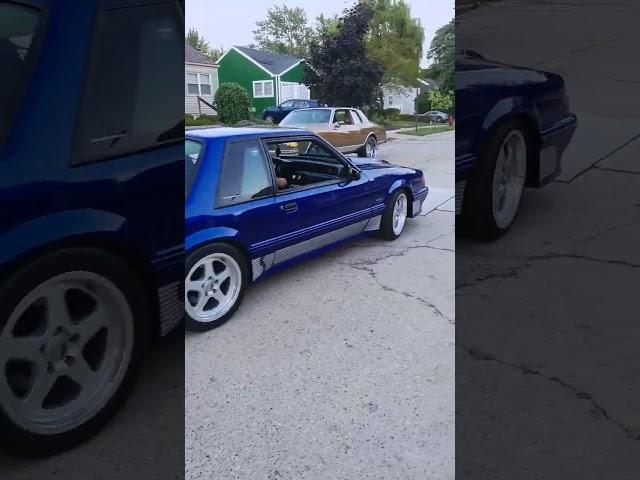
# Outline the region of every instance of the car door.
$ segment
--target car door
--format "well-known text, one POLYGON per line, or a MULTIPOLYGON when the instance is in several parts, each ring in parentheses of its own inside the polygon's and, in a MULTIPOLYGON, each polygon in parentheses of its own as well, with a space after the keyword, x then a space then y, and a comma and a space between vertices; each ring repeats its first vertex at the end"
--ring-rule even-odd
POLYGON ((259 258, 272 253, 275 249, 280 230, 277 225, 281 217, 279 209, 275 205, 273 179, 271 169, 261 143, 257 138, 227 139, 221 159, 220 172, 215 193, 215 226, 223 226, 231 232, 237 232, 237 239, 246 246, 252 259, 259 258))
MULTIPOLYGON (((275 226, 279 231, 279 238, 274 262, 277 264, 356 234, 362 232, 372 214, 373 200, 372 186, 365 174, 359 173, 357 177, 350 178, 346 176, 300 188, 289 188, 276 193, 275 204, 279 217, 275 226)), ((317 137, 295 138, 297 144, 307 141, 325 154, 328 160, 344 167, 345 171, 349 168, 353 168, 343 156, 317 137)))
POLYGON ((333 115, 330 126, 330 131, 327 136, 331 143, 341 151, 347 151, 352 147, 358 145, 358 127, 354 124, 348 109, 336 109, 333 113, 333 115))

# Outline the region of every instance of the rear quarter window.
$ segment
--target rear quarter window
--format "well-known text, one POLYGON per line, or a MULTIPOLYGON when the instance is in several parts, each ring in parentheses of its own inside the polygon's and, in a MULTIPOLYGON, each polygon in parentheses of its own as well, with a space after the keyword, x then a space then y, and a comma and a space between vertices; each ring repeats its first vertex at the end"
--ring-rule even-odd
POLYGON ((200 168, 204 146, 201 142, 190 139, 185 139, 185 199, 190 193, 200 168))
POLYGON ((225 149, 217 192, 217 207, 224 207, 274 195, 273 181, 262 144, 259 140, 242 141, 228 142, 225 149))
POLYGON ((152 149, 167 144, 182 141, 184 137, 183 96, 184 58, 182 14, 177 3, 166 2, 114 8, 106 8, 99 13, 92 42, 76 137, 76 151, 74 163, 84 164, 152 149))
POLYGON ((0 144, 4 141, 12 125, 16 111, 27 87, 30 72, 35 60, 40 35, 37 35, 41 21, 41 14, 38 10, 6 1, 0 1, 0 144))

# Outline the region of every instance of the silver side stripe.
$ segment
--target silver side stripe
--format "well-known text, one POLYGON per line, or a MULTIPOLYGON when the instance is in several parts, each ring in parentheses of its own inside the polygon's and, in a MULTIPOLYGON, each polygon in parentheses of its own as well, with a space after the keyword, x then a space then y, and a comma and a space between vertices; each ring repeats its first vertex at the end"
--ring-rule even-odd
POLYGON ((158 289, 160 325, 160 335, 164 336, 181 322, 184 314, 184 297, 183 282, 174 282, 158 289))
POLYGON ((377 216, 370 219, 358 222, 298 243, 276 251, 263 257, 259 257, 252 260, 252 276, 254 281, 260 277, 266 271, 274 265, 278 264, 333 243, 346 239, 364 231, 372 231, 380 229, 381 216, 377 216))
POLYGON ((458 215, 460 214, 465 190, 466 181, 461 181, 456 183, 455 199, 455 214, 458 215))

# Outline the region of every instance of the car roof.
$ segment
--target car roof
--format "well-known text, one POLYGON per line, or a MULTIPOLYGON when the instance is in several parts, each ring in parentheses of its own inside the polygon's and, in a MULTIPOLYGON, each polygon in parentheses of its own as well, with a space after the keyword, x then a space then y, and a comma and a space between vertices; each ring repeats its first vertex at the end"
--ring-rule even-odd
POLYGON ((279 136, 304 135, 312 133, 304 129, 294 128, 270 127, 213 127, 193 130, 187 130, 185 134, 187 138, 211 139, 216 138, 227 138, 279 136))
POLYGON ((301 109, 305 111, 316 110, 352 110, 361 111, 357 108, 353 107, 311 107, 313 108, 309 108, 301 109))

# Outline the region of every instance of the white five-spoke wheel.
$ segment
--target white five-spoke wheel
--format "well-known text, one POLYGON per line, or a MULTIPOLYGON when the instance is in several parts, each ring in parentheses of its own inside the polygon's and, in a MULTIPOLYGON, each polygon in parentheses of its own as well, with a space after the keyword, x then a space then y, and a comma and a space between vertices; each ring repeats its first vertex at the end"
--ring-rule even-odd
POLYGON ((518 210, 524 187, 526 175, 527 150, 525 138, 520 130, 512 130, 507 135, 499 149, 497 156, 493 177, 492 211, 497 226, 502 229, 507 228, 513 221, 518 210))
POLYGON ((185 281, 185 311, 187 315, 187 327, 193 330, 206 330, 217 327, 226 321, 239 306, 247 278, 247 268, 243 258, 235 248, 226 244, 215 244, 198 251, 188 257, 185 281))
POLYGON ((523 195, 527 177, 530 142, 529 129, 520 119, 511 119, 504 122, 494 129, 479 152, 478 163, 466 184, 462 209, 462 229, 476 237, 490 240, 498 238, 507 232, 516 219, 523 195))
POLYGON ((133 323, 132 312, 124 296, 111 281, 94 273, 76 271, 57 276, 41 284, 24 297, 10 316, 0 337, 0 362, 3 366, 0 381, 0 396, 6 399, 5 409, 10 419, 19 427, 38 434, 59 434, 76 428, 98 413, 120 384, 130 361, 133 344, 133 323))
POLYGON ((380 232, 383 238, 390 240, 394 240, 400 236, 404 229, 408 215, 408 205, 409 200, 407 194, 403 189, 395 193, 391 198, 389 203, 382 217, 380 229, 380 232))
POLYGON ((403 231, 407 216, 407 198, 405 194, 401 193, 396 199, 393 211, 393 231, 396 235, 400 235, 403 231))
POLYGON ((99 430, 123 402, 132 386, 142 350, 141 332, 146 331, 148 318, 148 303, 141 283, 121 259, 104 251, 78 248, 53 253, 33 261, 16 272, 0 293, 0 440, 10 440, 6 447, 19 454, 47 455, 77 444, 99 430))

